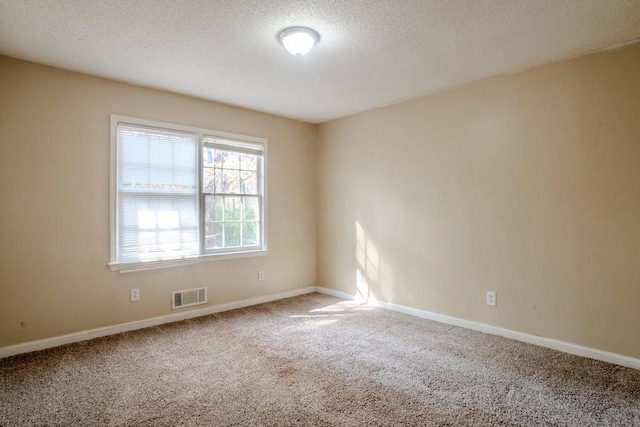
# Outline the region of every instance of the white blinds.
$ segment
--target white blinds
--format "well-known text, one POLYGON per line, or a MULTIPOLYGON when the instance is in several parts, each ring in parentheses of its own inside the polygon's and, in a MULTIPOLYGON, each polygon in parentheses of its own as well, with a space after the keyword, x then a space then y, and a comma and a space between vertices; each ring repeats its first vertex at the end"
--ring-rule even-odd
POLYGON ((165 260, 198 255, 198 163, 197 159, 198 141, 197 134, 181 133, 119 123, 117 127, 117 170, 116 199, 118 214, 116 238, 116 262, 120 263, 165 260))
POLYGON ((204 144, 207 146, 224 150, 232 150, 232 151, 249 153, 258 155, 262 155, 264 150, 263 144, 255 142, 225 139, 209 136, 204 136, 204 144))

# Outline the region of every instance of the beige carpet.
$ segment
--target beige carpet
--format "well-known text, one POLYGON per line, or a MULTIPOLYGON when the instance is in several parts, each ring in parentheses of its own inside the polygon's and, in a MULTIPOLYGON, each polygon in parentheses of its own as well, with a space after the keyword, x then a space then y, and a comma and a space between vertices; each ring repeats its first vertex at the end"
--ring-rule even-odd
POLYGON ((0 360, 0 425, 5 426, 74 425, 91 426, 170 426, 183 425, 228 426, 335 426, 640 426, 640 371, 577 357, 502 338, 316 294, 312 294, 239 310, 84 342, 0 360))

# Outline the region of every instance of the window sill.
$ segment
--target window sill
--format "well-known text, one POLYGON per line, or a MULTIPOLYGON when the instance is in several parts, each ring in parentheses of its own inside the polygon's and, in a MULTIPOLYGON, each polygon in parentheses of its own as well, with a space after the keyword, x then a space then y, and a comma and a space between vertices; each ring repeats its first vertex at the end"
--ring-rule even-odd
POLYGON ((109 263, 108 265, 111 271, 117 271, 124 273, 171 267, 202 263, 203 262, 216 261, 228 259, 244 258, 260 256, 265 256, 269 253, 268 249, 255 250, 239 252, 209 254, 197 256, 166 260, 149 261, 145 262, 121 263, 109 263))

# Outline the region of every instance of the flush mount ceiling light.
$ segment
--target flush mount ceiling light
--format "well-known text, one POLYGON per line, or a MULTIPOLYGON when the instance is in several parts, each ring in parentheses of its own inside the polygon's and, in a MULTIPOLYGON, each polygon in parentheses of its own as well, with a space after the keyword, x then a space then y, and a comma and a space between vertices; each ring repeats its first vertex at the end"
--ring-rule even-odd
POLYGON ((279 39, 287 51, 294 56, 302 56, 309 52, 319 40, 319 36, 317 32, 309 28, 303 27, 293 27, 283 30, 279 35, 279 39))

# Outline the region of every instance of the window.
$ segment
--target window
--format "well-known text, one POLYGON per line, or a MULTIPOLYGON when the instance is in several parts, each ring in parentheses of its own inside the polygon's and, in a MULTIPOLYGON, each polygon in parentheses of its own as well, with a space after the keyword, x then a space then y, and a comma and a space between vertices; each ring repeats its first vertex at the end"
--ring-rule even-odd
POLYGON ((117 116, 112 116, 112 165, 111 192, 112 218, 111 269, 125 271, 145 269, 232 256, 262 255, 266 253, 265 213, 265 164, 266 140, 257 138, 117 116))
POLYGON ((202 166, 204 218, 204 250, 208 253, 213 253, 236 247, 259 249, 260 245, 261 226, 260 215, 262 203, 261 191, 262 183, 262 151, 259 145, 233 143, 229 141, 205 137, 204 141, 202 166))

